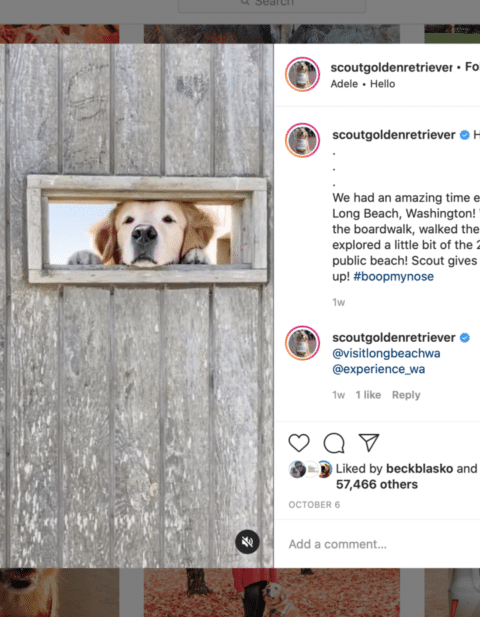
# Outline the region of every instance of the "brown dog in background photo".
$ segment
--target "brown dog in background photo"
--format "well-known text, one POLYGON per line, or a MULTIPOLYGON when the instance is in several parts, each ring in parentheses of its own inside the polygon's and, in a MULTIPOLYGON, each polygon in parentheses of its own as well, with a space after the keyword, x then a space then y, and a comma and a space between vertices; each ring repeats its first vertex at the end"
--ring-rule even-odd
POLYGON ((58 617, 58 568, 30 568, 10 569, 0 568, 0 617, 58 617))

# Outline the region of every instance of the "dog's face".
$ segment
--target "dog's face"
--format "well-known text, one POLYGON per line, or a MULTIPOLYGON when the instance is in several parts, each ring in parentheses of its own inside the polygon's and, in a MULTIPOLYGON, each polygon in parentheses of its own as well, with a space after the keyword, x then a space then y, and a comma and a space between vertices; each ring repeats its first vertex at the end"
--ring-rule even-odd
POLYGON ((304 140, 308 139, 308 132, 303 128, 298 128, 296 132, 296 136, 297 140, 304 140))
POLYGON ((181 259, 189 250, 206 247, 213 234, 213 224, 208 215, 191 204, 168 201, 127 201, 120 204, 104 219, 91 228, 95 247, 102 258, 103 263, 110 262, 140 267, 151 267, 173 263, 179 263, 181 259))
POLYGON ((285 600, 285 593, 280 584, 270 582, 264 590, 264 596, 266 601, 272 606, 279 604, 285 600))
POLYGON ((118 244, 121 254, 122 262, 127 265, 134 265, 145 267, 159 265, 178 260, 183 242, 187 221, 186 217, 182 209, 178 204, 171 202, 153 202, 149 203, 135 202, 128 202, 121 205, 115 217, 115 224, 118 244))
POLYGON ((308 336, 306 332, 302 330, 301 330, 296 333, 296 337, 297 343, 300 342, 308 342, 308 336))
POLYGON ((331 466, 328 464, 322 464, 320 467, 320 476, 323 477, 327 477, 330 475, 331 471, 331 466))
POLYGON ((8 591, 18 594, 27 594, 33 591, 41 581, 47 578, 55 572, 55 569, 24 568, 18 569, 12 569, 0 568, 0 582, 8 591))
POLYGON ((299 62, 297 65, 296 70, 297 74, 300 73, 308 73, 308 68, 305 62, 299 62))

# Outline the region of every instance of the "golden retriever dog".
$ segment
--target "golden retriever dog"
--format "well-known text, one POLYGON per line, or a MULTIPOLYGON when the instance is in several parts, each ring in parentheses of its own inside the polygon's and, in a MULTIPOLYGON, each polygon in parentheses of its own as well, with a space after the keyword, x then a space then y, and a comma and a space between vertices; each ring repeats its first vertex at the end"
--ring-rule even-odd
POLYGON ((307 332, 303 330, 300 330, 294 333, 295 341, 295 354, 299 357, 305 358, 310 356, 311 354, 308 343, 309 341, 307 332))
POLYGON ((331 475, 332 469, 331 465, 329 463, 325 462, 321 462, 320 465, 320 472, 319 477, 322 478, 327 478, 331 475))
POLYGON ((299 62, 295 64, 296 80, 296 87, 302 89, 306 89, 312 87, 309 79, 309 73, 307 64, 304 62, 299 62))
POLYGON ((299 127, 295 132, 295 144, 294 149, 296 153, 304 155, 311 152, 308 140, 309 136, 307 131, 304 127, 299 127))
POLYGON ((31 568, 11 569, 0 568, 0 617, 58 617, 58 569, 54 568, 46 569, 31 568))
POLYGON ((296 607, 289 601, 284 590, 280 584, 270 582, 264 590, 264 597, 267 609, 267 613, 268 617, 301 617, 300 613, 296 607))
POLYGON ((209 215, 191 203, 167 201, 125 201, 116 205, 109 215, 96 223, 90 228, 95 254, 88 251, 79 251, 70 257, 68 265, 94 265, 98 264, 115 265, 119 264, 144 268, 172 264, 204 264, 209 262, 203 249, 207 246, 214 233, 214 224, 209 215))

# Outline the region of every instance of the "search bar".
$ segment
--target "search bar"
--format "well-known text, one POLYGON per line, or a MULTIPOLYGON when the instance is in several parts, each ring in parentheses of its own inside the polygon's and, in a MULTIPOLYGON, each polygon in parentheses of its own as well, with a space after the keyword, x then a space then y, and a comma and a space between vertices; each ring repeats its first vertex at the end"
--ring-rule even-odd
POLYGON ((364 13, 366 9, 366 0, 179 0, 179 13, 214 13, 218 14, 227 13, 266 13, 270 14, 279 13, 304 13, 308 14, 317 13, 364 13))

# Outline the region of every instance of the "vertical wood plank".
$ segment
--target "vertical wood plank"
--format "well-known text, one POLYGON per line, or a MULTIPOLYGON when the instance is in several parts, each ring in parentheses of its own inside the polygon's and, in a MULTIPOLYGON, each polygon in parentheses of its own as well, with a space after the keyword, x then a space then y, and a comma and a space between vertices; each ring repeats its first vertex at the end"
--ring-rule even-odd
MULTIPOLYGON (((5 80, 6 76, 5 69, 6 67, 5 62, 6 50, 5 46, 1 46, 0 51, 0 179, 0 236, 1 242, 0 246, 6 247, 6 210, 5 206, 6 186, 6 148, 5 121, 6 117, 5 102, 5 95, 6 85, 5 80)), ((6 251, 2 248, 0 251, 0 285, 6 283, 6 251)))
POLYGON ((160 332, 159 290, 118 289, 115 295, 115 361, 113 378, 115 383, 115 471, 116 491, 115 514, 115 565, 119 567, 132 567, 159 566, 160 545, 159 512, 159 493, 161 482, 159 465, 160 451, 159 418, 160 351, 161 347, 160 332))
MULTIPOLYGON (((113 313, 110 295, 107 290, 85 287, 67 287, 63 301, 63 396, 64 402, 61 419, 63 438, 63 486, 62 553, 65 567, 105 567, 113 564, 113 500, 114 492, 112 467, 113 453, 113 410, 111 373, 113 313)), ((61 83, 63 95, 62 121, 63 143, 63 169, 65 173, 84 174, 101 174, 110 171, 110 51, 107 45, 69 45, 63 47, 61 83)))
MULTIPOLYGON (((254 529, 263 537, 262 517, 264 480, 261 471, 264 446, 261 430, 264 420, 261 409, 263 380, 264 376, 260 364, 264 354, 264 341, 260 323, 262 290, 248 288, 223 288, 215 288, 213 306, 214 347, 212 353, 214 387, 213 391, 214 441, 216 506, 213 560, 215 565, 231 564, 252 567, 261 563, 262 553, 245 556, 236 551, 233 540, 242 529, 254 529)), ((215 175, 261 175, 263 166, 263 110, 259 86, 264 82, 261 64, 263 51, 257 45, 217 46, 215 64, 215 175)), ((252 257, 254 230, 250 227, 248 215, 252 205, 247 201, 242 224, 242 252, 244 260, 252 257)), ((271 538, 262 539, 262 544, 271 538)))
MULTIPOLYGON (((116 289, 115 296, 115 362, 113 372, 115 394, 115 566, 127 567, 159 566, 162 531, 159 526, 163 481, 160 466, 160 390, 161 338, 160 291, 149 289, 116 289)), ((129 45, 115 48, 115 173, 159 174, 161 169, 161 94, 163 87, 161 81, 160 50, 159 46, 129 45)))
POLYGON ((252 243, 252 268, 267 269, 268 256, 267 255, 267 245, 266 241, 267 235, 268 218, 267 209, 267 195, 265 191, 258 192, 253 195, 252 202, 253 240, 252 243))
MULTIPOLYGON (((50 240, 49 229, 47 224, 43 224, 42 233, 42 264, 50 264, 50 255, 49 244, 50 240)), ((41 201, 42 221, 48 221, 49 211, 49 207, 48 198, 43 194, 41 201)))
POLYGON ((254 567, 258 565, 258 554, 243 555, 235 549, 234 538, 243 529, 258 531, 258 507, 257 495, 259 476, 259 469, 263 462, 258 459, 259 399, 258 367, 259 359, 259 291, 254 288, 233 287, 220 289, 215 288, 213 299, 213 382, 213 396, 212 407, 214 431, 212 452, 213 462, 212 474, 215 485, 211 514, 214 518, 213 563, 216 567, 228 565, 254 567))
POLYGON ((244 202, 242 208, 242 217, 241 221, 242 229, 241 235, 242 239, 241 249, 242 248, 243 263, 252 263, 253 259, 253 237, 254 231, 252 223, 253 223, 253 218, 252 214, 253 210, 252 203, 252 197, 248 197, 244 202))
POLYGON ((211 85, 210 64, 211 50, 209 45, 169 45, 164 47, 165 59, 165 155, 167 175, 204 176, 210 174, 212 149, 211 136, 211 85))
POLYGON ((207 565, 209 556, 208 528, 211 474, 216 472, 210 468, 211 455, 209 399, 209 294, 206 288, 165 291, 165 380, 166 398, 165 433, 163 441, 164 455, 165 516, 164 567, 184 566, 189 567, 207 565))
POLYGON ((160 47, 156 45, 121 45, 114 48, 115 61, 115 174, 160 175, 161 86, 160 79, 160 47))
POLYGON ((41 189, 36 189, 26 188, 27 202, 27 232, 28 240, 27 244, 28 256, 28 266, 29 270, 34 269, 38 270, 42 268, 42 210, 41 189))
POLYGON ((63 562, 64 567, 105 567, 109 564, 110 530, 109 508, 110 398, 109 379, 110 344, 108 318, 109 290, 75 287, 65 287, 64 298, 64 346, 62 362, 63 366, 63 455, 64 531, 63 562))
POLYGON ((108 45, 64 45, 63 94, 64 115, 63 122, 64 173, 102 174, 110 171, 110 134, 109 130, 110 88, 109 72, 110 68, 110 50, 108 45))
POLYGON ((5 566, 5 530, 6 520, 5 516, 6 502, 6 480, 5 476, 6 468, 5 462, 6 426, 6 385, 5 381, 6 373, 6 264, 6 210, 5 203, 7 175, 6 166, 5 121, 6 117, 5 102, 5 46, 1 46, 0 53, 0 565, 5 566))
MULTIPOLYGON (((166 567, 199 565, 207 563, 209 552, 208 530, 210 481, 209 474, 209 403, 208 380, 209 328, 209 301, 208 290, 204 288, 187 290, 166 290, 164 306, 165 340, 165 410, 163 443, 164 495, 164 531, 162 565, 166 567)), ((164 75, 165 99, 165 166, 167 175, 205 176, 210 174, 212 155, 211 130, 212 116, 211 94, 212 86, 210 73, 211 51, 208 46, 179 46, 165 46, 165 70, 164 75)))
POLYGON ((0 567, 6 566, 6 548, 5 544, 6 530, 6 503, 7 499, 6 490, 6 447, 6 388, 5 380, 6 372, 6 356, 5 352, 6 344, 6 287, 2 282, 0 285, 0 387, 0 437, 1 441, 0 446, 0 567))
POLYGON ((259 111, 259 73, 260 45, 217 45, 215 51, 215 176, 240 175, 258 175, 260 159, 260 141, 262 137, 259 131, 260 122, 259 111))
POLYGON ((26 282, 26 173, 54 173, 58 170, 57 79, 57 46, 10 46, 8 108, 8 116, 10 135, 10 213, 11 229, 10 240, 11 304, 10 360, 11 442, 10 477, 11 481, 10 532, 9 537, 10 567, 29 566, 57 566, 58 511, 58 291, 47 288, 37 289, 26 282))
POLYGON ((274 170, 273 151, 273 128, 274 109, 273 90, 274 60, 273 46, 262 46, 263 62, 261 109, 263 140, 263 175, 268 179, 267 200, 267 221, 268 231, 267 254, 269 277, 269 283, 261 288, 261 318, 262 356, 260 360, 262 385, 260 407, 259 436, 260 434, 259 456, 263 463, 260 468, 260 477, 258 490, 261 537, 263 541, 259 550, 260 554, 259 558, 261 566, 268 567, 273 563, 274 515, 274 493, 273 489, 274 469, 274 424, 273 381, 274 377, 273 350, 274 283, 273 278, 273 226, 274 222, 273 193, 274 170))

